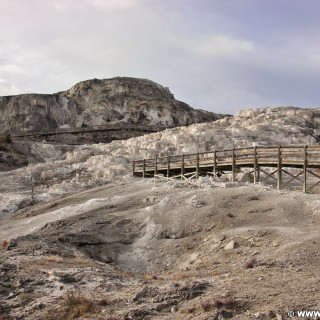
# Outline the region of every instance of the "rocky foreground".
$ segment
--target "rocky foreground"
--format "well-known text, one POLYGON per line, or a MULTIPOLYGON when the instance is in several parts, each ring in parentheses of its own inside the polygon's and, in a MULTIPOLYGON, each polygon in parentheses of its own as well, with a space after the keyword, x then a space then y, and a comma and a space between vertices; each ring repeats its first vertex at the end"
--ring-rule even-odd
POLYGON ((3 239, 0 254, 0 319, 215 319, 287 319, 288 310, 320 310, 319 284, 320 206, 317 195, 305 195, 298 192, 277 191, 261 185, 249 185, 225 190, 221 184, 206 179, 196 183, 166 182, 128 178, 94 189, 40 205, 35 206, 23 215, 14 215, 14 225, 11 218, 2 220, 0 234, 4 234, 5 230, 15 232, 16 239, 9 242, 3 239), (64 211, 64 218, 54 218, 64 211))

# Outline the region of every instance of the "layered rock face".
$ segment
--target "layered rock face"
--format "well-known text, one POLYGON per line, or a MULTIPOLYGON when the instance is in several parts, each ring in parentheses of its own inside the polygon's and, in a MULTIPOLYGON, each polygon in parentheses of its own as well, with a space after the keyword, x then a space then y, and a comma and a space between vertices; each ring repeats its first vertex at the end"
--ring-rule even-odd
POLYGON ((117 124, 125 126, 130 124, 163 128, 187 125, 197 123, 212 121, 222 118, 222 115, 200 110, 195 110, 188 105, 175 99, 169 89, 149 80, 123 77, 99 80, 95 79, 78 83, 69 90, 50 95, 40 94, 29 94, 0 97, 0 132, 21 133, 39 131, 48 131, 60 128, 73 128, 113 125, 117 124))

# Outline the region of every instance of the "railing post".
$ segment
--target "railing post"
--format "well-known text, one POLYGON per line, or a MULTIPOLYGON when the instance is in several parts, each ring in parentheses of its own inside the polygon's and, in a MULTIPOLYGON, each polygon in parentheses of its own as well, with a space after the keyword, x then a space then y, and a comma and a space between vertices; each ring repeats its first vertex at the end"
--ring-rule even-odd
POLYGON ((132 173, 134 177, 135 169, 135 160, 133 160, 132 163, 132 173))
POLYGON ((254 147, 254 184, 258 183, 257 182, 257 149, 256 151, 257 147, 255 145, 254 147))
POLYGON ((158 175, 157 174, 157 157, 156 155, 154 162, 155 160, 154 167, 154 176, 158 175))
POLYGON ((215 177, 216 177, 216 173, 217 159, 217 153, 215 149, 214 152, 214 161, 213 172, 215 177))
POLYGON ((143 178, 145 178, 145 159, 143 159, 143 178))
POLYGON ((307 156, 308 156, 307 151, 307 147, 305 144, 304 149, 304 156, 303 173, 303 192, 306 193, 307 191, 307 163, 308 165, 307 156))
POLYGON ((182 154, 181 163, 181 181, 183 179, 184 175, 184 154, 182 154))
POLYGON ((170 174, 170 154, 167 158, 167 178, 169 178, 170 174))
POLYGON ((197 153, 196 160, 196 179, 200 178, 199 177, 199 153, 197 153))
POLYGON ((278 149, 278 167, 277 174, 278 172, 277 179, 277 189, 279 190, 281 189, 282 181, 282 168, 281 159, 282 161, 281 156, 281 147, 279 144, 278 149))
POLYGON ((233 183, 236 179, 235 174, 235 150, 233 147, 232 154, 232 181, 233 183))

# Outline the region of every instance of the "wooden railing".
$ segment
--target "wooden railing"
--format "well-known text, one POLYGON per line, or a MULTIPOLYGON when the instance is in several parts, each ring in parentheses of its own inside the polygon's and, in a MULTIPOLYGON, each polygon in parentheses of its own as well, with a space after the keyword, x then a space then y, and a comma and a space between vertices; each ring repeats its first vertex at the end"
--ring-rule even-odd
POLYGON ((109 131, 130 131, 143 132, 150 133, 160 131, 165 129, 164 127, 146 126, 142 126, 128 125, 122 124, 124 125, 100 125, 84 127, 62 128, 58 128, 53 131, 35 131, 22 133, 12 133, 11 136, 15 138, 27 137, 44 136, 56 135, 67 134, 74 134, 90 132, 109 131))
POLYGON ((248 167, 253 169, 254 182, 258 181, 261 171, 271 178, 277 180, 277 186, 280 190, 282 183, 282 173, 290 175, 292 180, 296 179, 302 181, 303 185, 303 190, 307 191, 307 175, 309 174, 320 179, 319 173, 311 170, 313 168, 320 168, 320 146, 308 146, 294 145, 292 146, 265 146, 219 150, 215 150, 207 152, 201 152, 193 154, 169 155, 150 159, 134 160, 132 164, 133 175, 139 175, 143 177, 150 176, 156 176, 160 173, 168 178, 173 177, 189 178, 194 177, 198 178, 200 174, 207 173, 215 175, 219 172, 228 171, 232 171, 232 181, 235 181, 237 173, 241 167, 248 167), (302 169, 302 172, 297 175, 290 172, 284 168, 293 168, 302 169), (261 168, 274 166, 275 170, 271 173, 261 168), (277 174, 277 178, 274 178, 273 174, 277 174))

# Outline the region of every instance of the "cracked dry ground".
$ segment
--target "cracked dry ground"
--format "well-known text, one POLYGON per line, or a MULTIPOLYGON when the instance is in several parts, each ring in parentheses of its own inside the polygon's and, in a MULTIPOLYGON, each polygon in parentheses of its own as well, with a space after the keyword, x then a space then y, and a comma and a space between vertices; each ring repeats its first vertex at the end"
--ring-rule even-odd
MULTIPOLYGON (((33 233, 19 237, 8 244, 2 241, 3 247, 0 251, 0 319, 221 319, 286 319, 287 310, 320 309, 319 289, 320 237, 319 229, 320 215, 320 202, 317 195, 307 195, 297 192, 271 190, 261 185, 225 189, 208 185, 158 182, 130 178, 77 195, 38 207, 11 218, 22 221, 32 214, 44 214, 50 211, 54 217, 54 207, 67 208, 93 198, 100 199, 100 204, 94 208, 62 220, 48 222, 33 233)), ((2 220, 2 230, 9 222, 2 220)))

